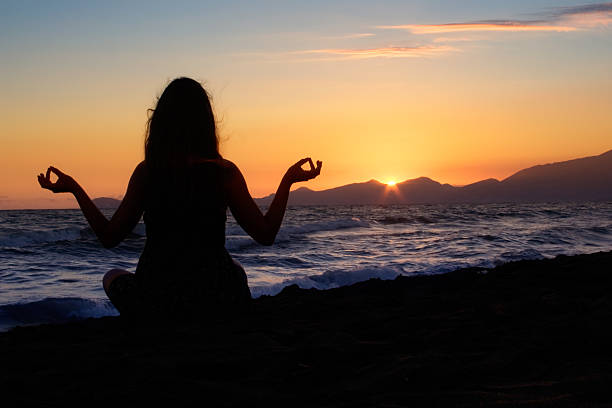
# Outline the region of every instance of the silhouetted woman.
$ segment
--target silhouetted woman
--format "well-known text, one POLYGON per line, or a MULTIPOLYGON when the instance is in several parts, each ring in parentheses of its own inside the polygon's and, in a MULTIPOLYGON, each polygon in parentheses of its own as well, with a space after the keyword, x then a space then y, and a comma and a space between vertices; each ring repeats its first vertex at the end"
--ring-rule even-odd
POLYGON ((264 245, 272 245, 283 219, 291 184, 315 178, 321 171, 321 161, 315 166, 310 158, 300 160, 285 173, 267 213, 263 215, 251 196, 239 168, 219 154, 215 119, 207 93, 199 83, 189 78, 177 78, 166 87, 149 119, 145 144, 145 160, 136 167, 132 175, 124 198, 110 221, 97 208, 80 185, 70 176, 53 167, 37 177, 41 187, 57 193, 66 192, 72 193, 100 242, 107 248, 115 247, 132 231, 142 216, 146 225, 146 243, 134 274, 118 269, 108 270, 103 279, 103 286, 109 298, 122 315, 152 317, 191 317, 218 313, 247 304, 251 298, 245 272, 239 264, 234 262, 225 248, 225 223, 228 206, 238 223, 253 239, 264 245), (303 170, 300 166, 308 162, 311 170, 303 170), (51 182, 51 172, 59 178, 51 182))

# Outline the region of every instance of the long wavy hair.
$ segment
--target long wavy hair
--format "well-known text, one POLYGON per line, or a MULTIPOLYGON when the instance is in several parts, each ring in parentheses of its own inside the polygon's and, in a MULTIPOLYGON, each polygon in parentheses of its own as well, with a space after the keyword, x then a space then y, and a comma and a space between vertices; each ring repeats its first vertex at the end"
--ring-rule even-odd
POLYGON ((214 159, 221 158, 218 147, 219 143, 214 115, 208 94, 200 83, 190 78, 180 77, 171 81, 158 99, 155 109, 152 109, 147 125, 145 140, 145 163, 150 172, 154 174, 180 174, 193 159, 214 159))

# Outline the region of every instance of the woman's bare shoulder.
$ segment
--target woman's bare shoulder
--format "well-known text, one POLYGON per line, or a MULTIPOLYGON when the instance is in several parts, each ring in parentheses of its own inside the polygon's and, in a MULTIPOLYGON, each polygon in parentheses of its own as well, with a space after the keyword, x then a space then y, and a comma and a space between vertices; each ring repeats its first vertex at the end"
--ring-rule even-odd
POLYGON ((132 177, 135 178, 140 179, 145 177, 146 175, 147 169, 145 161, 144 160, 139 163, 138 163, 133 172, 132 177))
POLYGON ((220 159, 222 167, 227 170, 233 172, 239 172, 239 170, 237 166, 231 161, 226 159, 220 159))
POLYGON ((236 167, 234 163, 229 160, 222 158, 218 158, 220 159, 213 159, 215 162, 224 168, 226 168, 230 169, 236 167))
POLYGON ((230 182, 230 185, 232 185, 243 177, 239 169, 232 161, 224 159, 219 159, 221 163, 220 163, 226 176, 225 179, 230 182))

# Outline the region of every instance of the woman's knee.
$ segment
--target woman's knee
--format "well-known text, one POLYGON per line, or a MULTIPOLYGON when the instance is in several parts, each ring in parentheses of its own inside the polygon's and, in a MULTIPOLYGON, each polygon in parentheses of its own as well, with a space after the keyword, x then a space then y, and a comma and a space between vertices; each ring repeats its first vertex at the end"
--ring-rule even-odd
POLYGON ((103 278, 103 287, 106 293, 107 291, 108 293, 108 289, 113 280, 122 275, 129 274, 130 272, 120 269, 113 269, 106 272, 106 273, 103 278))

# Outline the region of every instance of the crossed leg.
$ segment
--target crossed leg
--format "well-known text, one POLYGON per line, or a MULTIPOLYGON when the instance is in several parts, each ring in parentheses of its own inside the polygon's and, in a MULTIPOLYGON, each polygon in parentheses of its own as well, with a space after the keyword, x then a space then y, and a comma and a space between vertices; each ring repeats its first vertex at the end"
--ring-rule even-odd
POLYGON ((123 275, 130 274, 130 272, 120 269, 114 269, 110 270, 104 275, 103 280, 103 287, 106 293, 109 298, 109 288, 112 281, 118 277, 123 275))

